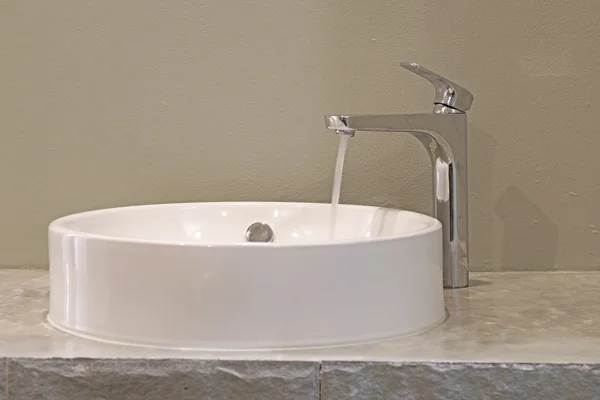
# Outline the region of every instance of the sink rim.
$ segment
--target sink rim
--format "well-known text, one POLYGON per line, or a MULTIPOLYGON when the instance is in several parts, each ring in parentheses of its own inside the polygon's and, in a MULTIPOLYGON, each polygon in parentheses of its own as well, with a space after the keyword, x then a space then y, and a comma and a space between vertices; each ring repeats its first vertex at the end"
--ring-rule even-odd
POLYGON ((226 201, 228 202, 188 202, 166 203, 136 205, 113 207, 80 212, 60 217, 51 222, 48 229, 51 232, 117 243, 139 244, 160 246, 179 247, 220 248, 259 248, 263 249, 320 247, 327 246, 331 247, 358 244, 378 243, 423 236, 442 228, 441 223, 436 219, 427 215, 407 210, 356 204, 338 204, 339 208, 362 208, 386 210, 403 213, 417 217, 427 224, 426 228, 382 237, 332 240, 323 242, 283 243, 271 242, 267 243, 249 242, 225 243, 200 243, 153 239, 134 238, 123 236, 116 236, 101 234, 75 229, 65 226, 68 223, 83 217, 142 208, 149 209, 167 207, 173 208, 198 205, 207 206, 223 205, 238 206, 291 206, 303 207, 330 206, 330 203, 302 202, 226 201))

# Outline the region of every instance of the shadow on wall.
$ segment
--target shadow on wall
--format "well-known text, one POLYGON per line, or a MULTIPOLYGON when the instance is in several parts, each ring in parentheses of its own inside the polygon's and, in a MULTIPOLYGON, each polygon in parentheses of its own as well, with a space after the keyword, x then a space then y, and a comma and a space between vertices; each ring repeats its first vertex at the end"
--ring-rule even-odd
POLYGON ((477 151, 469 151, 468 157, 469 171, 469 214, 470 244, 470 268, 474 270, 493 270, 493 262, 489 261, 494 249, 495 239, 493 229, 494 217, 490 211, 494 204, 493 194, 494 162, 496 154, 497 141, 482 127, 477 126, 470 120, 468 128, 469 149, 473 149, 477 151))
POLYGON ((546 270, 556 268, 556 260, 558 240, 558 228, 517 186, 511 186, 504 193, 494 207, 495 212, 503 223, 504 227, 502 258, 502 265, 504 269, 515 270, 535 270, 542 269, 546 270))

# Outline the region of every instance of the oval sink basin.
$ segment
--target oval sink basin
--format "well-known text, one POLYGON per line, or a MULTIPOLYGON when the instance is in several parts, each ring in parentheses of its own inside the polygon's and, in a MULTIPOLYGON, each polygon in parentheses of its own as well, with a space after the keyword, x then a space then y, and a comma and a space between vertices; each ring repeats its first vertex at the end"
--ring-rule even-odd
POLYGON ((433 218, 412 212, 366 206, 342 205, 337 208, 335 231, 330 230, 332 205, 307 203, 231 203, 172 204, 126 207, 87 212, 60 218, 49 226, 50 274, 50 307, 48 319, 53 326, 73 334, 106 341, 160 347, 223 350, 300 348, 351 344, 414 334, 434 327, 445 319, 443 298, 441 224, 433 218), (246 242, 246 229, 255 222, 267 223, 274 233, 274 241, 267 243, 246 242))

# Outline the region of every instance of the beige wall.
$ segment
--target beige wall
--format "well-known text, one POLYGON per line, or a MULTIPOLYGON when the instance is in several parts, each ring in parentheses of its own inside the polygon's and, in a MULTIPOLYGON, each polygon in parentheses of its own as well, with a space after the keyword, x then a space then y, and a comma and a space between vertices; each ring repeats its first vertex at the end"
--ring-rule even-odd
MULTIPOLYGON (((46 262, 46 225, 57 216, 84 210, 127 204, 219 200, 275 200, 328 201, 337 138, 324 129, 322 115, 329 112, 429 112, 433 93, 427 83, 397 66, 400 61, 416 61, 470 88, 476 97, 470 116, 470 211, 473 267, 477 269, 600 269, 600 106, 597 93, 600 89, 600 1, 440 1, 328 1, 324 0, 182 1, 0 0, 0 223, 0 266, 43 266, 46 262)), ((427 212, 431 205, 429 164, 424 149, 410 136, 394 134, 358 134, 350 143, 342 197, 343 202, 400 207, 427 212)))

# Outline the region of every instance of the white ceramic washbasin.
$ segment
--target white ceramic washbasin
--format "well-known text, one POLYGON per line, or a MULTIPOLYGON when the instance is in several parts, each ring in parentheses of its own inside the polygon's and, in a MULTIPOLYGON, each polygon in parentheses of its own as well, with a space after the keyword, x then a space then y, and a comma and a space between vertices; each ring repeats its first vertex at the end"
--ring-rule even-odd
POLYGON ((50 308, 48 319, 53 326, 73 334, 108 341, 151 346, 224 350, 311 347, 350 344, 412 334, 432 328, 445 319, 443 298, 441 224, 433 218, 412 212, 364 206, 339 205, 334 239, 330 238, 331 205, 306 203, 235 203, 231 202, 148 205, 85 212, 57 219, 49 227, 50 273, 50 308), (276 239, 271 243, 248 243, 245 237, 246 228, 256 221, 267 222, 273 229, 276 239))

